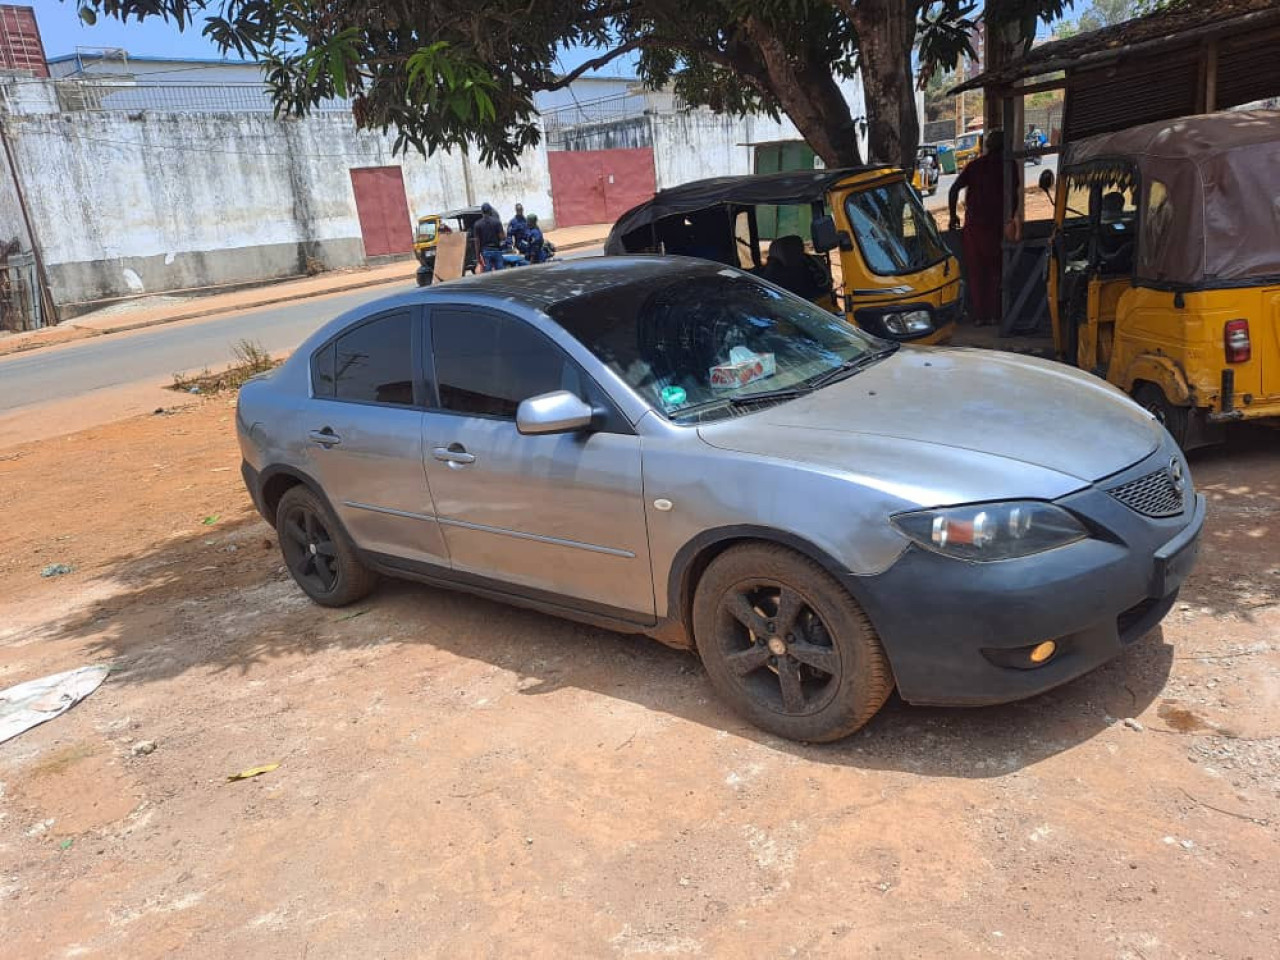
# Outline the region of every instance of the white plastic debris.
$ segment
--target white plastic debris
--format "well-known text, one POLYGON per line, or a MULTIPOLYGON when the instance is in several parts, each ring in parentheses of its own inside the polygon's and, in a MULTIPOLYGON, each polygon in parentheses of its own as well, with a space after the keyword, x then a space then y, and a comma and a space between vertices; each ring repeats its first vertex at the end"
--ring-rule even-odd
POLYGON ((0 744, 31 728, 58 716, 92 693, 107 677, 109 669, 106 665, 84 667, 19 684, 0 692, 0 744))

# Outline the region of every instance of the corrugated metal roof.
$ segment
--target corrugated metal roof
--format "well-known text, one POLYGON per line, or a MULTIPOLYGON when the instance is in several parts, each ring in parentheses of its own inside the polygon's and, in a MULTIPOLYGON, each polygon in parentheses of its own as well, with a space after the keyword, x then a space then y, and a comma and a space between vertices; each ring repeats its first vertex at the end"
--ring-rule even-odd
POLYGON ((1274 0, 1193 0, 1115 25, 1035 47, 1003 68, 986 72, 952 89, 952 94, 993 84, 1005 84, 1046 73, 1100 65, 1156 45, 1167 45, 1183 38, 1190 45, 1212 37, 1251 31, 1280 24, 1280 5, 1274 0))
POLYGON ((49 75, 40 33, 33 9, 26 6, 0 5, 0 69, 30 72, 39 77, 45 77, 49 75))

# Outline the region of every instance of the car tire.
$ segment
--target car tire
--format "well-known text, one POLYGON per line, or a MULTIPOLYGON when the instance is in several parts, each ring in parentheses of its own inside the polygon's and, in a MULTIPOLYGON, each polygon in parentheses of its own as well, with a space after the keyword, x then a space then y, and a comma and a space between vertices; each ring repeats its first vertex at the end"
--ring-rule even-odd
POLYGON ((1192 411, 1187 407, 1173 404, 1157 384, 1149 382, 1142 382, 1136 385, 1132 393, 1132 398, 1154 416, 1169 433, 1181 449, 1186 448, 1192 411))
POLYGON ((360 561, 354 546, 323 499, 306 485, 292 486, 281 498, 276 513, 276 530, 285 564, 295 582, 313 601, 323 606, 338 607, 348 605, 366 597, 376 586, 378 576, 360 561))
POLYGON ((737 712, 760 728, 789 739, 813 742, 835 741, 854 733, 876 714, 894 687, 892 673, 879 638, 864 611, 843 586, 817 564, 791 550, 775 544, 755 543, 732 547, 713 560, 698 583, 693 604, 693 629, 697 648, 715 690, 737 712))

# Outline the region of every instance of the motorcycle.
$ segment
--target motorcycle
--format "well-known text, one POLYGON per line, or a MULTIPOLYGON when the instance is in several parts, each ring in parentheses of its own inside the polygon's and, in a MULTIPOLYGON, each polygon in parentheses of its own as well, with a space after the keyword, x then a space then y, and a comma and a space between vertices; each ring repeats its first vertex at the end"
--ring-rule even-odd
POLYGON ((544 239, 530 241, 527 237, 523 237, 515 241, 510 238, 505 241, 503 249, 505 267, 518 267, 544 263, 554 259, 556 249, 554 245, 544 239))
MULTIPOLYGON (((1024 149, 1029 150, 1040 149, 1048 144, 1042 134, 1028 133, 1024 139, 1024 149)), ((1042 165, 1042 157, 1039 155, 1025 157, 1025 164, 1038 165, 1042 165)))

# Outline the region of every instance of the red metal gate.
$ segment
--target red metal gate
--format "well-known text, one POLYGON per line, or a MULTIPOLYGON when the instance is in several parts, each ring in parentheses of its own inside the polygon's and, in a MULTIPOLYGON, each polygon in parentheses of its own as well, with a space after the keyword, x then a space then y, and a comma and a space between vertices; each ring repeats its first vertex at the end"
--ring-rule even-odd
POLYGON ((366 258, 411 252, 413 245, 407 199, 400 166, 352 168, 350 173, 365 250, 366 258))
POLYGON ((614 222, 624 211, 653 197, 656 186, 653 152, 651 147, 586 151, 551 151, 548 155, 555 223, 557 227, 614 222))

